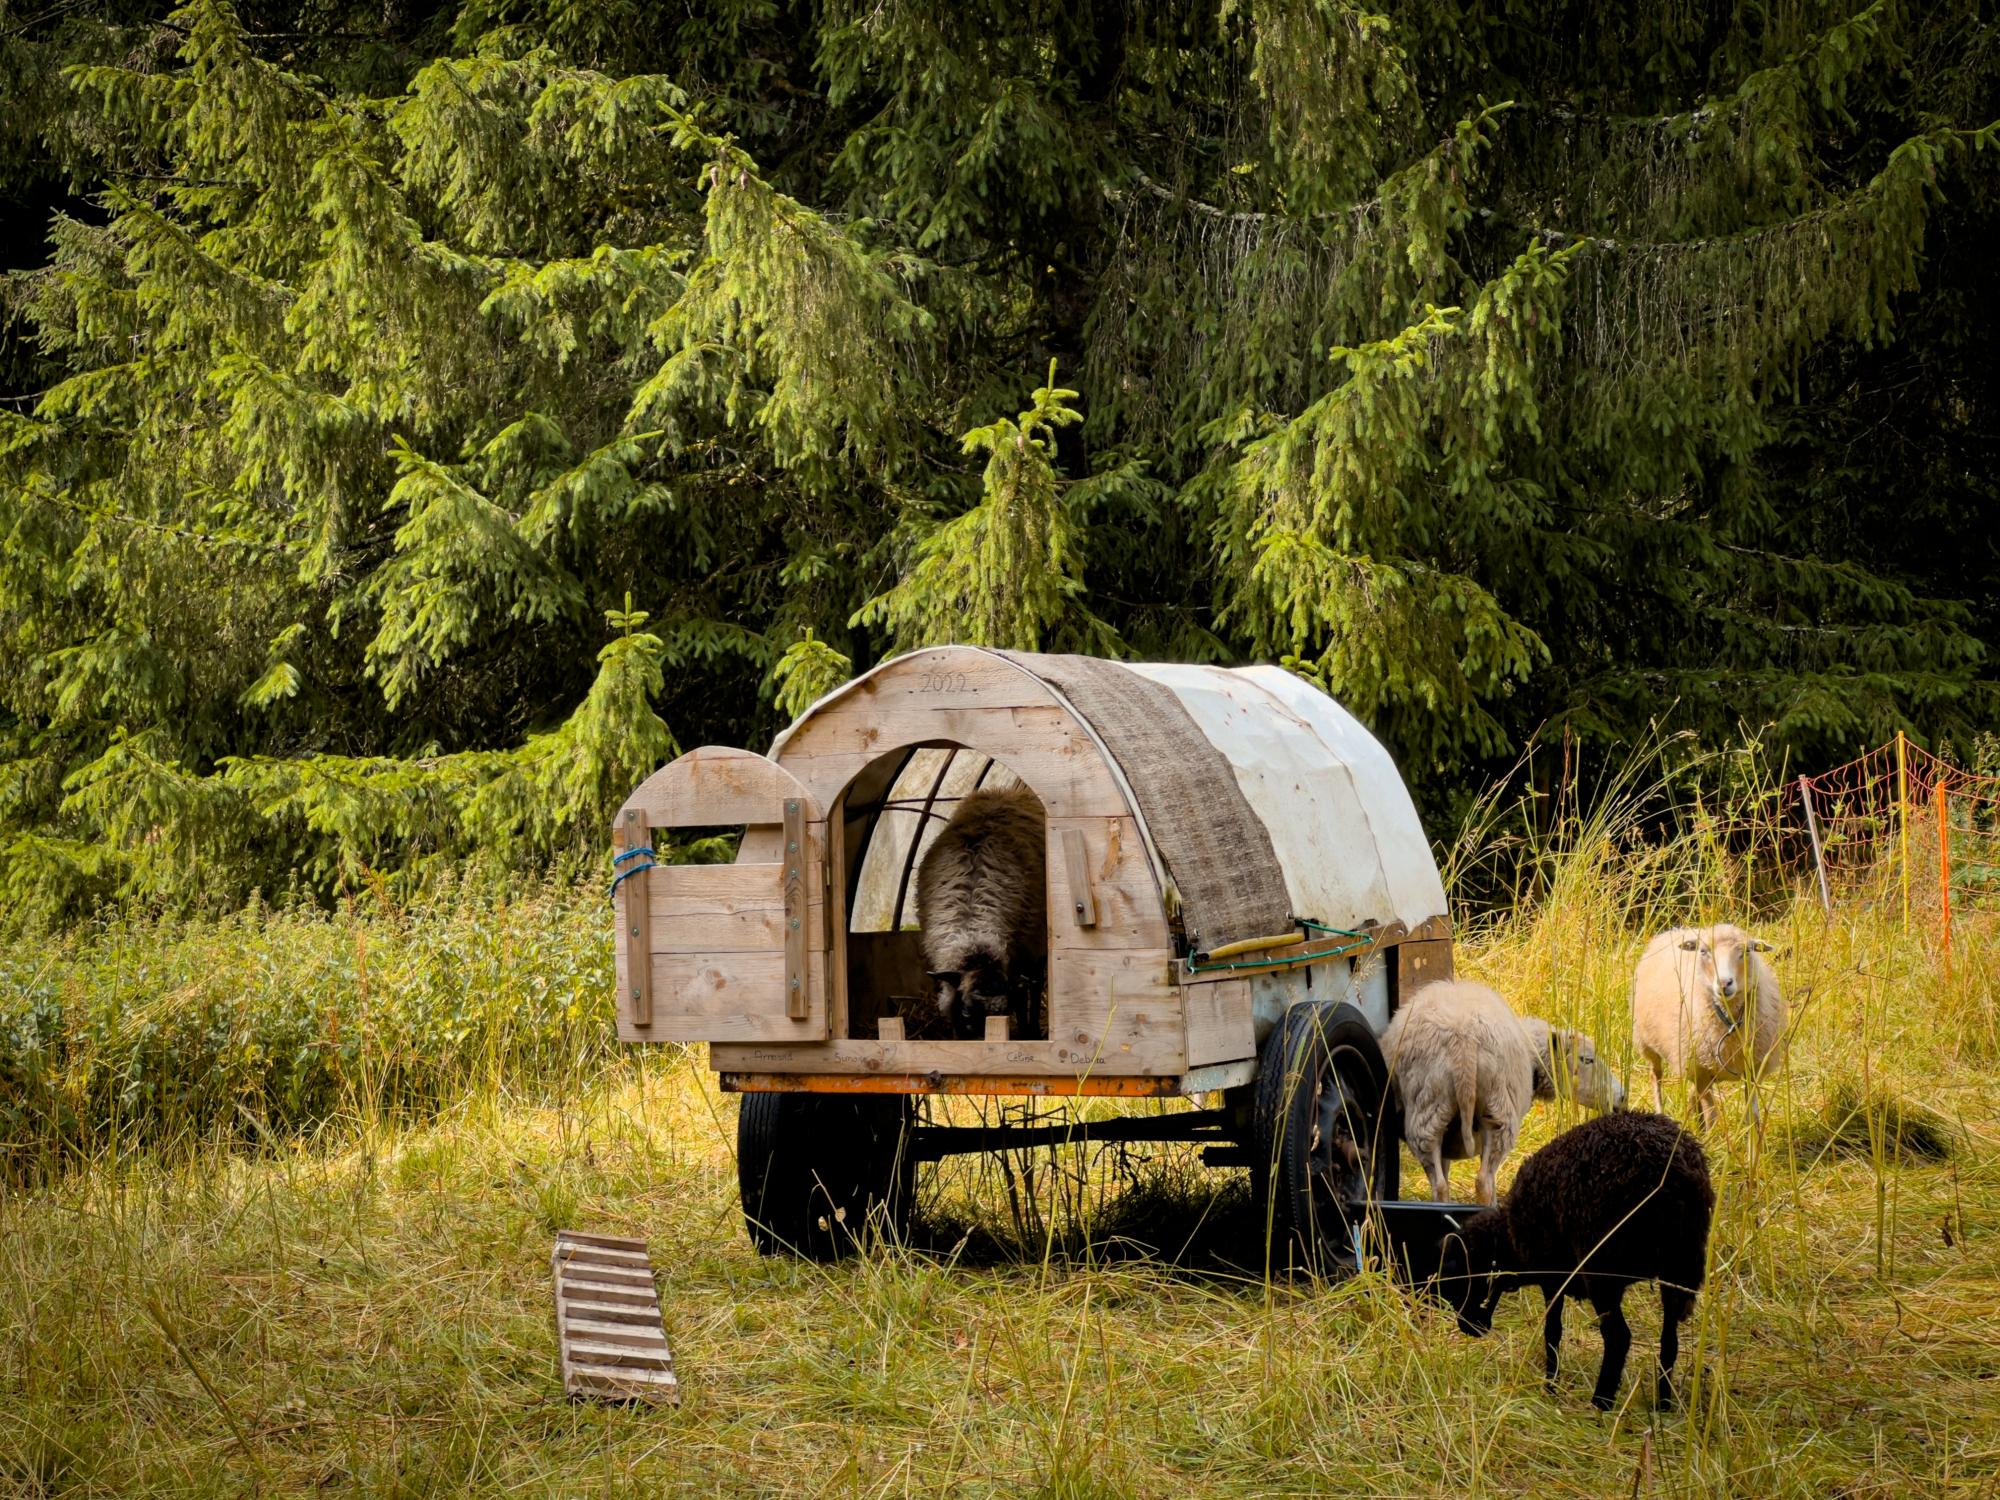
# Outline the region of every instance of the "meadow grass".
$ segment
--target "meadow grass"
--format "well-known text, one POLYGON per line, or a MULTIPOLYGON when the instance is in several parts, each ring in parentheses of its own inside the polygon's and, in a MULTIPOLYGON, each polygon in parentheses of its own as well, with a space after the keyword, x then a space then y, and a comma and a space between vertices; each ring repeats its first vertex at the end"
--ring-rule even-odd
MULTIPOLYGON (((1682 1409, 1655 1413, 1643 1375, 1658 1327, 1656 1298, 1628 1297, 1637 1340, 1618 1410, 1600 1417, 1586 1403, 1599 1345, 1587 1318, 1571 1317, 1557 1396, 1540 1385, 1538 1298, 1511 1297, 1483 1342, 1373 1272, 1333 1285, 1242 1277, 1203 1249, 1206 1230, 1243 1214, 1242 1174, 1204 1173, 1187 1153, 1041 1152, 1005 1168, 987 1158, 927 1171, 919 1235, 828 1267, 756 1256, 742 1231, 734 1190, 734 1098, 719 1093, 699 1051, 614 1052, 589 1018, 601 1000, 602 909, 564 892, 388 916, 273 914, 192 929, 118 925, 66 940, 56 984, 98 985, 154 948, 152 1005, 189 994, 248 1027, 308 981, 353 999, 357 942, 369 957, 373 1037, 290 1129, 271 1128, 253 1065, 229 1075, 258 1125, 211 1105, 41 1141, 14 1127, 31 1170, 0 1191, 0 1492, 30 1495, 442 1494, 1283 1495, 1991 1495, 2000 1483, 2000 1038, 1991 937, 1969 924, 1948 968, 1921 929, 1906 937, 1896 900, 1859 894, 1837 906, 1759 895, 1793 1013, 1789 1066, 1764 1084, 1769 1127, 1760 1142, 1733 1087, 1709 1141, 1720 1193, 1709 1282, 1684 1337, 1682 1409), (565 1226, 623 1230, 649 1239, 686 1398, 678 1411, 568 1405, 558 1390, 547 1274, 551 1232, 565 1226), (421 1066, 433 1000, 482 990, 428 1078, 421 1066), (1920 1107, 1948 1158, 1897 1149, 1920 1107), (1135 1235, 1167 1253, 1119 1253, 1135 1235)), ((1510 913, 1466 925, 1458 963, 1533 1011, 1592 1032, 1646 1104, 1653 1086, 1632 1064, 1626 993, 1648 927, 1734 913, 1752 893, 1735 858, 1695 837, 1635 844, 1614 800, 1550 838, 1543 873, 1510 913)), ((73 1101, 97 1099, 76 1077, 126 1054, 72 1037, 62 1056, 73 1101)), ((1523 1152, 1570 1123, 1547 1107, 1529 1116, 1523 1152)), ((146 980, 120 979, 123 1007, 149 1004, 146 980)), ((64 1012, 96 1014, 78 989, 64 1012)))

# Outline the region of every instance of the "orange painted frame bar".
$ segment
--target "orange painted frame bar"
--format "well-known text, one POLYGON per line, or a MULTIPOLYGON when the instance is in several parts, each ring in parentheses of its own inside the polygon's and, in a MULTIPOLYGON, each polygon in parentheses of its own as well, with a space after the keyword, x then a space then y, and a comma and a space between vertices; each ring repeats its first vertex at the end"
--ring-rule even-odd
POLYGON ((940 1094, 978 1096, 1166 1098, 1186 1096, 1249 1082, 1254 1075, 1254 1064, 1246 1060, 1238 1063, 1209 1066, 1170 1076, 1059 1075, 1051 1076, 889 1072, 878 1074, 830 1074, 722 1071, 718 1077, 724 1092, 794 1092, 840 1094, 940 1094))

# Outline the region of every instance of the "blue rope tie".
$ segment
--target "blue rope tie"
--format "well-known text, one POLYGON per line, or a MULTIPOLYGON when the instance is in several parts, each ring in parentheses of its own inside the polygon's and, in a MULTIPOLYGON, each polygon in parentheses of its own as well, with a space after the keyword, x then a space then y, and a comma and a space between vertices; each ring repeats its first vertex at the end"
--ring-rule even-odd
POLYGON ((614 865, 639 856, 646 856, 646 863, 634 866, 616 874, 609 888, 609 894, 614 896, 619 886, 626 880, 645 871, 657 867, 652 857, 655 852, 650 846, 635 846, 614 856, 614 865))

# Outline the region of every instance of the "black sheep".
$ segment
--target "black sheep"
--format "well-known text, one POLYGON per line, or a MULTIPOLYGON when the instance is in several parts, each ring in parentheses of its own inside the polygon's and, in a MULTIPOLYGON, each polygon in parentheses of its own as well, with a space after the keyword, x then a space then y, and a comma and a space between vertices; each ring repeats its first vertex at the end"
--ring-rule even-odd
POLYGON ((1625 1291, 1633 1283, 1658 1280, 1663 1314, 1656 1399, 1663 1407, 1674 1400, 1670 1376, 1678 1354, 1679 1330, 1703 1281, 1714 1195, 1702 1147, 1677 1122, 1659 1113, 1623 1112, 1596 1117, 1559 1136, 1523 1161, 1503 1206, 1477 1213, 1445 1245, 1439 1284, 1468 1335, 1485 1335, 1500 1297, 1528 1283, 1541 1287, 1545 1301, 1545 1378, 1554 1389, 1564 1297, 1586 1298, 1598 1314, 1604 1349, 1592 1401, 1601 1410, 1613 1406, 1632 1338, 1621 1308, 1625 1291))

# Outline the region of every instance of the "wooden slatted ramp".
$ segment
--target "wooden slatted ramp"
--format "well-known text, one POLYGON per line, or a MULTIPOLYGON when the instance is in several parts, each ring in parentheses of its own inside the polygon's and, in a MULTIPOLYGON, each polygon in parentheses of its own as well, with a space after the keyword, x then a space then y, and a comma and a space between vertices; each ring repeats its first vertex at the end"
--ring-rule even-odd
POLYGON ((644 1241, 565 1230, 558 1233, 551 1260, 563 1387, 570 1398, 679 1404, 680 1392, 664 1330, 654 1276, 644 1241))

